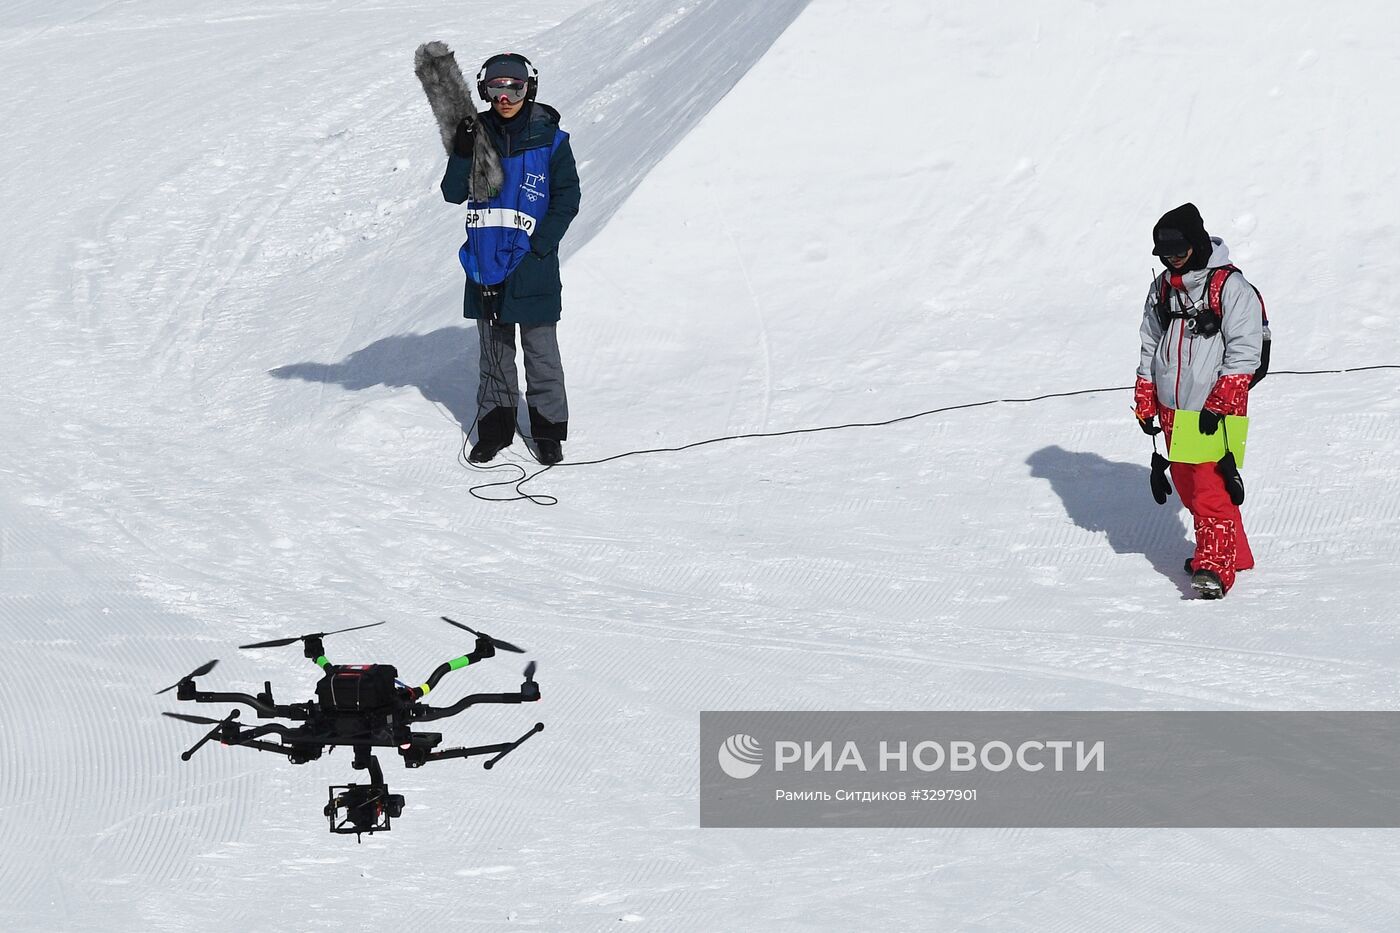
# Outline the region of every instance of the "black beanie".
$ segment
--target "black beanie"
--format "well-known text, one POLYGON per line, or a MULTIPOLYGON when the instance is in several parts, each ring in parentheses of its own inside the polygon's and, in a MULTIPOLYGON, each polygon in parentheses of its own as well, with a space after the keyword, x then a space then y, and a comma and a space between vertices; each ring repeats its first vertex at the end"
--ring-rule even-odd
POLYGON ((1183 243, 1192 249, 1192 256, 1180 271, 1192 271, 1206 268, 1214 247, 1204 227, 1203 220, 1195 205, 1188 202, 1167 212, 1158 220, 1153 229, 1153 254, 1159 256, 1164 266, 1171 269, 1165 258, 1166 255, 1179 255, 1183 243))

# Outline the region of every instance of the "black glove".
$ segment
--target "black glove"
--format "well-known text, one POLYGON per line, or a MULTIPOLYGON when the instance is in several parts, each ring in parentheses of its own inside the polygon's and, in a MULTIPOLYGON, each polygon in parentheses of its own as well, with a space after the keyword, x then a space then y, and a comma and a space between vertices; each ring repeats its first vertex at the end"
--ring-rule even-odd
POLYGON ((1201 411, 1198 422, 1199 428, 1201 434, 1211 436, 1215 434, 1223 417, 1223 416, 1207 408, 1201 411))
POLYGON ((474 121, 464 119, 459 123, 454 136, 453 145, 454 153, 460 157, 470 157, 474 151, 474 144, 475 126, 474 121))
POLYGON ((1243 503, 1245 496, 1244 482, 1238 470, 1233 452, 1227 452, 1224 457, 1216 463, 1216 469, 1223 481, 1230 499, 1234 505, 1238 506, 1243 503))
POLYGON ((1154 436, 1162 432, 1162 428, 1155 424, 1155 418, 1152 416, 1143 419, 1139 419, 1138 423, 1143 433, 1150 436, 1154 436))
POLYGON ((1154 451, 1151 462, 1150 482, 1153 498, 1159 504, 1165 504, 1172 491, 1167 474, 1170 463, 1166 458, 1154 451))

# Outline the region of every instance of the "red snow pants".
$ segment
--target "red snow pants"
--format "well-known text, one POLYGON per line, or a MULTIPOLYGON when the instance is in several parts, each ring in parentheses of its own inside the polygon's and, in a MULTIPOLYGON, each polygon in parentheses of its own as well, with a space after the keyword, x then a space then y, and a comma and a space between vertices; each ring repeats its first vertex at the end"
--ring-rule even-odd
MULTIPOLYGON (((1253 569, 1254 560, 1244 528, 1239 508, 1232 502, 1214 463, 1190 464, 1173 462, 1169 470, 1177 493, 1193 517, 1196 546, 1192 561, 1193 569, 1215 571, 1226 591, 1232 587, 1237 570, 1253 569)), ((1169 447, 1174 411, 1164 409, 1159 413, 1169 447)))

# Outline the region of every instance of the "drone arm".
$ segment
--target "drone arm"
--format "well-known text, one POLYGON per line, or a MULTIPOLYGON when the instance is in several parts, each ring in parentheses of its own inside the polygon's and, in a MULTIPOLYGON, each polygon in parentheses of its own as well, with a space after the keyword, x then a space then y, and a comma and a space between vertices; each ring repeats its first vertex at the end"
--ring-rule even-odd
POLYGON ((440 680, 449 673, 473 663, 475 659, 472 654, 467 654, 443 663, 432 673, 426 682, 413 690, 415 700, 427 695, 431 690, 435 688, 440 680))
POLYGON ((438 667, 430 676, 426 682, 413 690, 413 699, 420 699, 431 691, 446 674, 495 655, 496 643, 487 636, 478 634, 476 644, 471 652, 446 662, 438 667))
POLYGON ((538 694, 530 695, 523 691, 514 693, 476 694, 466 696, 450 706, 442 707, 419 706, 414 708, 414 718, 422 720, 434 720, 453 716, 474 705, 481 704, 517 704, 539 700, 538 694))
POLYGON ((267 724, 260 726, 241 731, 236 741, 229 744, 247 744, 244 740, 254 740, 266 735, 275 733, 284 738, 291 732, 293 728, 282 724, 267 724))
POLYGON ((284 706, 267 703, 257 697, 248 694, 200 691, 195 689, 192 682, 187 690, 182 686, 177 696, 179 700, 191 700, 204 703, 237 703, 249 706, 258 712, 260 717, 272 717, 296 719, 306 719, 308 714, 304 708, 296 706, 284 706))
POLYGON ((244 747, 249 747, 264 751, 268 751, 284 755, 290 757, 298 751, 294 747, 268 741, 249 739, 249 740, 233 742, 228 744, 244 747))
POLYGON ((276 733, 284 739, 294 731, 291 727, 279 724, 269 724, 253 728, 241 728, 234 724, 231 730, 227 725, 221 724, 223 733, 217 736, 222 744, 229 746, 246 747, 280 754, 292 759, 294 763, 303 763, 320 757, 320 750, 273 741, 262 740, 262 736, 276 733))

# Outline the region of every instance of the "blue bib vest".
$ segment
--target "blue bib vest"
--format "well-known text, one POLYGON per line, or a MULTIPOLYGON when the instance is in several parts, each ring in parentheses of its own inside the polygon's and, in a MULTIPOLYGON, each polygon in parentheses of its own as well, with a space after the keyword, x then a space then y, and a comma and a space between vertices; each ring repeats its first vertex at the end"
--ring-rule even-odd
POLYGON ((557 129, 550 146, 528 149, 501 160, 504 180, 500 193, 488 201, 468 201, 466 222, 467 238, 459 250, 459 259, 468 277, 481 286, 495 286, 506 280, 530 249, 530 237, 549 208, 549 165, 555 150, 568 135, 557 129))

